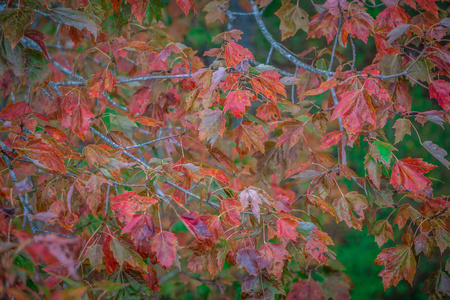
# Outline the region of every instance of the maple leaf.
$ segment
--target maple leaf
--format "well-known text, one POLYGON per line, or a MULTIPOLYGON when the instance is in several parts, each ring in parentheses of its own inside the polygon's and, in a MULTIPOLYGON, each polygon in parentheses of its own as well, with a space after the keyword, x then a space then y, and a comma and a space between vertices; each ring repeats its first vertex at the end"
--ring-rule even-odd
POLYGON ((262 125, 253 123, 248 120, 246 120, 241 123, 241 126, 237 128, 235 132, 235 137, 236 135, 238 141, 243 143, 251 152, 254 148, 262 153, 266 152, 264 144, 268 137, 266 134, 262 125))
POLYGON ((212 38, 212 42, 214 42, 220 39, 221 39, 230 43, 234 42, 238 42, 241 38, 242 39, 241 35, 243 34, 243 31, 236 29, 232 29, 232 30, 220 33, 212 38))
POLYGON ((329 147, 335 145, 344 137, 345 133, 346 132, 335 130, 331 132, 330 132, 321 139, 319 149, 321 149, 329 147))
POLYGON ((220 9, 219 5, 223 7, 224 9, 228 9, 229 3, 228 1, 224 0, 221 0, 217 1, 210 1, 204 6, 203 11, 207 12, 206 16, 205 14, 205 18, 207 25, 208 25, 212 23, 217 20, 218 20, 223 24, 225 20, 226 16, 226 12, 221 9, 220 9))
POLYGON ((242 60, 247 59, 254 59, 254 57, 252 53, 246 48, 244 48, 240 45, 233 42, 232 42, 225 45, 224 56, 226 63, 228 67, 234 67, 239 64, 242 60))
POLYGON ((427 11, 431 13, 435 18, 439 18, 439 8, 435 2, 438 0, 417 0, 417 3, 423 8, 427 11))
POLYGON ((253 98, 253 94, 250 91, 246 90, 239 90, 237 91, 233 91, 228 94, 225 101, 224 111, 226 111, 230 110, 236 118, 237 117, 242 117, 246 111, 246 106, 250 106, 251 104, 251 98, 253 98))
POLYGON ((354 5, 350 5, 348 13, 349 17, 345 19, 342 26, 341 37, 342 44, 345 46, 347 43, 347 37, 349 33, 352 37, 356 37, 363 41, 367 43, 369 35, 373 30, 374 24, 374 20, 369 14, 365 12, 365 8, 360 5, 356 4, 354 5))
POLYGON ((430 277, 425 280, 423 287, 423 293, 427 293, 430 294, 429 299, 444 299, 450 295, 450 279, 447 274, 440 270, 436 271, 430 277))
POLYGON ((434 253, 435 242, 434 241, 432 237, 424 233, 420 233, 415 237, 414 242, 414 246, 415 254, 418 255, 422 252, 423 252, 425 256, 429 259, 431 259, 434 253))
POLYGON ((24 31, 24 36, 30 39, 36 43, 41 49, 42 50, 42 54, 50 61, 48 54, 47 48, 44 42, 45 36, 46 35, 37 30, 32 29, 28 29, 24 31))
POLYGON ((202 215, 198 218, 205 223, 208 229, 211 234, 211 239, 212 237, 213 242, 215 242, 224 236, 224 230, 219 216, 215 215, 202 215))
POLYGON ((194 4, 193 0, 177 0, 177 5, 182 9, 186 16, 189 14, 189 11, 192 7, 192 10, 195 12, 193 13, 197 13, 197 11, 195 3, 194 4))
POLYGON ((87 87, 89 90, 89 94, 91 98, 95 98, 100 96, 106 91, 111 92, 113 91, 116 80, 111 71, 107 69, 103 70, 101 70, 95 74, 93 78, 87 82, 87 87))
POLYGON ((338 104, 334 111, 332 116, 332 120, 339 118, 342 118, 343 124, 346 129, 351 133, 356 133, 362 130, 362 127, 365 122, 366 121, 376 127, 376 119, 375 110, 373 106, 372 101, 367 93, 363 90, 356 90, 352 91, 346 92, 340 95, 341 100, 338 104))
POLYGON ((83 155, 85 156, 87 163, 88 161, 89 166, 92 166, 96 164, 99 166, 110 163, 111 160, 110 157, 111 156, 108 150, 112 150, 109 146, 105 145, 96 145, 92 144, 87 146, 83 148, 83 155))
POLYGON ((381 169, 381 165, 377 163, 375 159, 370 155, 368 153, 365 158, 365 162, 364 162, 368 177, 377 188, 380 189, 381 179, 382 173, 381 169))
POLYGON ((277 235, 280 237, 284 237, 291 240, 296 241, 297 239, 297 232, 296 227, 299 225, 298 222, 290 218, 278 218, 276 222, 277 235))
POLYGON ((199 131, 199 140, 201 141, 216 134, 222 136, 225 129, 226 120, 222 112, 218 108, 214 108, 214 110, 209 109, 203 110, 200 114, 201 123, 198 129, 199 131))
POLYGON ((104 199, 101 187, 102 184, 107 184, 111 185, 103 176, 100 172, 99 174, 92 174, 86 184, 86 191, 91 194, 87 197, 87 202, 90 210, 91 210, 95 215, 98 210, 99 209, 101 204, 104 199))
POLYGON ((282 273, 284 264, 284 260, 290 258, 288 251, 284 247, 284 246, 280 244, 276 244, 268 242, 263 244, 259 249, 262 257, 261 264, 260 262, 261 267, 265 267, 269 273, 274 274, 280 280, 282 273))
POLYGON ((84 141, 86 135, 89 130, 90 123, 94 120, 94 114, 83 105, 79 103, 71 112, 67 113, 63 120, 62 119, 61 128, 66 128, 70 127, 75 134, 83 141, 84 141))
POLYGON ((289 143, 289 149, 292 149, 298 142, 303 134, 303 132, 305 128, 303 122, 299 121, 295 119, 291 119, 286 121, 285 121, 279 126, 281 126, 283 130, 283 134, 278 138, 277 146, 278 146, 289 143))
POLYGON ((309 253, 313 257, 319 262, 327 262, 327 255, 324 253, 328 251, 328 245, 334 245, 332 240, 326 233, 321 231, 314 227, 311 231, 311 236, 306 243, 305 248, 305 252, 309 253))
POLYGON ((403 279, 407 280, 411 285, 416 271, 416 261, 413 252, 410 247, 402 245, 391 248, 383 249, 382 253, 379 254, 373 264, 386 266, 379 274, 382 279, 383 285, 385 290, 391 286, 397 286, 398 282, 403 279))
POLYGON ((338 84, 338 82, 335 77, 321 83, 317 88, 313 89, 311 89, 303 93, 303 96, 316 95, 322 94, 323 93, 328 90, 329 90, 334 87, 338 84))
POLYGON ((395 135, 395 144, 403 140, 403 139, 406 134, 411 135, 411 121, 408 119, 404 118, 402 119, 398 119, 394 125, 393 126, 394 129, 396 130, 395 135))
POLYGON ((131 12, 136 18, 141 25, 143 20, 149 5, 150 0, 128 0, 128 2, 131 6, 131 12))
POLYGON ((371 143, 369 149, 369 154, 375 159, 379 162, 382 163, 388 167, 390 166, 390 162, 392 155, 393 157, 392 150, 398 150, 391 145, 391 144, 379 141, 374 141, 376 142, 371 143))
POLYGON ((323 291, 321 287, 316 281, 312 280, 305 279, 297 282, 293 284, 290 292, 287 296, 286 300, 324 300, 325 296, 323 291))
POLYGON ((256 275, 262 269, 261 267, 262 259, 261 255, 257 249, 253 248, 245 248, 238 251, 236 260, 239 266, 244 268, 248 271, 247 272, 253 275, 256 275))
POLYGON ((447 111, 450 109, 450 90, 449 83, 443 80, 436 80, 432 82, 431 82, 429 86, 430 97, 435 98, 444 110, 447 111))
POLYGON ((141 88, 132 95, 131 98, 130 104, 129 104, 127 109, 129 113, 133 116, 140 116, 144 113, 151 98, 151 89, 145 88, 141 88))
POLYGON ((420 158, 415 159, 411 158, 405 158, 407 159, 402 159, 396 162, 393 167, 390 181, 393 186, 397 189, 404 192, 408 192, 416 196, 422 196, 431 197, 432 192, 431 183, 423 174, 427 173, 431 170, 435 168, 436 166, 429 164, 425 162, 420 158))
POLYGON ((230 198, 220 201, 220 210, 222 219, 224 223, 229 225, 232 226, 236 226, 240 224, 240 220, 241 218, 240 214, 242 211, 242 207, 241 203, 231 198, 230 198))
POLYGON ((348 226, 356 229, 361 230, 362 226, 362 221, 364 218, 364 209, 368 208, 367 199, 362 195, 355 192, 350 192, 337 198, 333 201, 333 206, 340 221, 345 221, 348 226), (352 211, 355 211, 359 217, 356 217, 352 211))
POLYGON ((154 225, 153 218, 149 216, 144 214, 138 215, 133 215, 132 220, 122 229, 121 233, 123 234, 127 233, 131 233, 132 236, 136 244, 137 244, 144 239, 150 237, 155 234, 156 230, 154 225))
POLYGON ((153 242, 151 247, 152 251, 156 253, 156 256, 160 265, 168 271, 176 258, 177 252, 176 253, 177 239, 173 233, 165 231, 159 231, 153 238, 153 242))
POLYGON ((286 2, 275 14, 281 19, 280 28, 282 35, 282 41, 289 37, 294 36, 296 32, 300 29, 305 29, 309 21, 308 18, 308 14, 302 9, 299 6, 286 2))
POLYGON ((259 223, 260 220, 260 207, 262 204, 262 200, 260 196, 256 190, 249 188, 240 193, 239 198, 241 204, 243 209, 246 209, 250 204, 252 213, 257 219, 259 223))
POLYGON ((279 73, 271 70, 267 70, 263 72, 257 77, 251 78, 251 83, 254 90, 256 94, 261 93, 267 97, 270 100, 276 103, 277 98, 277 94, 280 94, 286 97, 286 91, 284 85, 278 80, 281 76, 279 73))
POLYGON ((211 237, 211 234, 208 229, 205 223, 200 220, 197 212, 186 212, 182 214, 181 213, 180 218, 181 220, 188 229, 195 237, 199 238, 203 238, 203 239, 211 237))
POLYGON ((130 222, 135 214, 139 211, 144 211, 151 205, 158 203, 157 200, 150 197, 143 197, 138 195, 133 191, 128 191, 124 193, 116 196, 110 199, 111 205, 111 209, 116 212, 118 217, 121 222, 130 222))
POLYGON ((241 296, 242 299, 275 299, 275 295, 282 294, 280 295, 285 295, 283 283, 273 275, 266 272, 261 272, 256 275, 251 275, 246 277, 242 285, 242 289, 241 296))
POLYGON ((413 220, 420 218, 421 214, 409 204, 405 204, 400 207, 394 220, 394 224, 398 224, 399 229, 403 228, 406 224, 408 219, 410 218, 413 220))
POLYGON ((391 98, 392 100, 395 104, 396 109, 398 109, 403 112, 408 112, 411 110, 412 102, 408 92, 408 89, 404 81, 397 81, 389 86, 389 93, 391 94, 391 98))
POLYGON ((125 240, 112 239, 110 244, 110 248, 115 260, 118 262, 121 267, 128 264, 134 267, 142 267, 146 266, 146 265, 141 256, 137 252, 133 250, 132 246, 126 243, 125 240))
POLYGON ((200 167, 200 172, 202 176, 209 176, 213 177, 222 183, 229 183, 229 180, 226 174, 222 171, 218 169, 204 168, 200 167))
POLYGON ((13 50, 19 42, 22 37, 23 37, 25 28, 32 23, 34 10, 29 7, 22 7, 20 8, 7 8, 3 9, 0 13, 0 25, 3 25, 4 36, 10 41, 13 50))
POLYGON ((322 287, 327 297, 331 297, 332 299, 339 300, 350 300, 350 290, 352 290, 354 286, 352 281, 349 276, 343 273, 333 273, 332 275, 326 278, 322 285, 322 287))
POLYGON ((28 104, 27 102, 23 101, 15 103, 12 103, 2 109, 0 113, 0 119, 3 119, 11 121, 23 115, 29 114, 34 112, 28 104))
POLYGON ((383 244, 384 244, 390 239, 394 240, 394 235, 392 227, 390 223, 386 220, 381 220, 377 222, 373 225, 373 227, 369 230, 369 234, 371 234, 375 235, 375 240, 380 248, 383 244))
POLYGON ((34 139, 36 140, 31 140, 27 143, 22 141, 15 142, 15 146, 22 148, 24 152, 28 157, 36 166, 48 169, 58 173, 65 174, 66 170, 64 163, 64 156, 61 152, 50 145, 40 141, 39 139, 34 139))

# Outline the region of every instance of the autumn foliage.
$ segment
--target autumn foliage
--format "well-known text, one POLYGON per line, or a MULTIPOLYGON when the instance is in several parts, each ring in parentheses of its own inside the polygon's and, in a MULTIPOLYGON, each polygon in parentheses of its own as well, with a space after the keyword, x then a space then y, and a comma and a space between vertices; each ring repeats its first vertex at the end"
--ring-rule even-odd
POLYGON ((240 11, 231 10, 228 0, 202 1, 119 0, 105 1, 63 0, 1 1, 0 6, 0 134, 1 155, 0 196, 0 294, 2 299, 123 299, 157 297, 184 298, 176 292, 207 288, 209 297, 253 299, 349 299, 353 285, 334 251, 333 235, 327 233, 323 222, 336 226, 339 222, 354 230, 368 229, 381 251, 373 264, 384 266, 379 275, 386 290, 404 280, 413 285, 420 260, 440 259, 441 268, 429 273, 422 290, 434 300, 450 296, 449 259, 450 213, 448 196, 433 194, 433 181, 448 179, 428 176, 434 168, 450 169, 446 151, 417 132, 417 127, 450 122, 450 86, 448 78, 450 68, 448 3, 434 0, 331 0, 314 2, 315 11, 304 8, 302 1, 243 0, 240 11), (183 44, 183 27, 188 19, 223 25, 221 33, 212 38, 215 48, 198 51, 183 44), (260 50, 270 54, 265 63, 255 61, 255 54, 242 45, 242 30, 233 29, 233 22, 240 17, 251 18, 271 48, 260 50), (303 32, 308 40, 322 41, 321 46, 295 54, 280 43, 303 32), (433 162, 396 149, 407 139, 415 139, 436 158, 433 162), (376 54, 364 68, 356 69, 356 41, 375 45, 376 54), (424 90, 434 110, 413 111, 416 99, 409 94, 415 86, 424 90), (266 27, 263 12, 270 5, 275 5, 280 28, 266 27), (272 52, 279 52, 285 64, 270 64, 272 52), (365 160, 356 161, 351 150, 358 148, 365 152, 365 160), (365 172, 356 173, 350 165, 363 165, 365 172), (390 239, 396 244, 392 248, 384 246, 390 239), (394 139, 385 134, 394 129, 394 139))

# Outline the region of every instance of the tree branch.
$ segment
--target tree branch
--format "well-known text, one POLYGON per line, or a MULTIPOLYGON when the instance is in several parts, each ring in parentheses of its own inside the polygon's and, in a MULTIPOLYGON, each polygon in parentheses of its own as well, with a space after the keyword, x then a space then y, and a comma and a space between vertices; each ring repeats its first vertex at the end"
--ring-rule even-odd
POLYGON ((334 75, 334 72, 330 72, 328 71, 315 68, 304 63, 291 54, 283 48, 281 44, 276 41, 269 32, 261 18, 261 15, 256 5, 251 1, 252 4, 253 14, 258 25, 262 33, 266 39, 271 45, 273 47, 281 54, 287 59, 293 63, 297 66, 301 68, 316 74, 325 75, 334 75))

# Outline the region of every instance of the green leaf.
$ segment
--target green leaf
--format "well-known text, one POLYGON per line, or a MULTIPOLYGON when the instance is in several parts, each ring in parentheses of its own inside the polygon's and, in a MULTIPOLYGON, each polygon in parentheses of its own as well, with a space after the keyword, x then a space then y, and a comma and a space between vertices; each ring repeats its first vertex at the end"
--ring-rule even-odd
POLYGON ((19 254, 14 260, 13 264, 23 269, 28 271, 35 272, 35 267, 32 261, 28 256, 21 254, 19 254))
POLYGON ((39 51, 27 48, 25 50, 25 65, 27 69, 29 82, 32 86, 41 86, 45 84, 49 79, 51 75, 51 72, 47 65, 48 62, 44 55, 39 51))
POLYGON ((19 43, 21 38, 23 37, 25 28, 32 23, 32 19, 34 11, 32 8, 27 7, 23 8, 6 8, 0 12, 0 25, 3 25, 4 36, 9 40, 13 50, 18 43, 19 43))
POLYGON ((20 44, 12 49, 11 44, 9 40, 0 35, 0 77, 9 69, 13 71, 16 76, 20 77, 24 75, 25 67, 23 48, 24 47, 20 44))
POLYGON ((84 29, 86 29, 93 34, 96 39, 97 37, 98 29, 96 23, 86 14, 82 12, 63 7, 58 7, 60 8, 55 8, 51 10, 52 17, 61 22, 65 25, 74 27, 81 31, 84 29))
POLYGON ((370 145, 369 150, 369 154, 375 159, 389 167, 391 158, 392 158, 392 151, 397 149, 391 145, 391 144, 379 141, 375 141, 370 145))
POLYGON ((146 17, 149 24, 151 24, 153 19, 154 19, 157 21, 159 21, 160 20, 162 16, 161 9, 164 8, 164 4, 159 1, 161 0, 151 0, 149 3, 146 13, 146 17))

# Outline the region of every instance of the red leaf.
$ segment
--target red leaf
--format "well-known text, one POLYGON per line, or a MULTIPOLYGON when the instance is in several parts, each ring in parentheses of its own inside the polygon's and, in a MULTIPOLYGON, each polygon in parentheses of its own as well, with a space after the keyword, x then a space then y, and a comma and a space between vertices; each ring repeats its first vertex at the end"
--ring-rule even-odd
POLYGON ((177 0, 177 3, 179 7, 183 10, 186 16, 189 14, 189 10, 192 8, 195 14, 196 12, 197 14, 196 6, 193 0, 177 0))
POLYGON ((234 67, 240 63, 243 59, 254 59, 254 57, 252 53, 246 48, 244 48, 240 45, 233 42, 232 42, 225 45, 224 57, 226 61, 227 66, 230 67, 234 67))
POLYGON ((213 177, 222 183, 229 183, 229 180, 226 174, 222 171, 217 169, 205 168, 200 167, 200 172, 202 176, 211 176, 213 177))
POLYGON ((116 212, 118 217, 121 222, 129 222, 133 219, 133 215, 135 215, 137 211, 144 211, 150 205, 158 203, 157 200, 150 197, 143 197, 138 195, 133 191, 128 191, 124 193, 114 197, 111 200, 111 209, 116 212))
POLYGON ((66 128, 70 127, 75 134, 83 141, 86 135, 89 130, 90 123, 94 120, 94 114, 88 110, 85 106, 80 104, 76 106, 74 110, 70 112, 68 112, 62 121, 61 126, 62 128, 66 128))
POLYGON ((325 296, 321 287, 316 281, 312 280, 305 279, 297 282, 292 285, 292 289, 285 300, 325 300, 325 296))
POLYGON ((405 158, 407 159, 402 159, 396 162, 393 167, 390 181, 393 186, 397 189, 404 192, 409 192, 416 196, 420 196, 431 197, 432 193, 431 183, 423 174, 427 173, 431 170, 437 166, 424 162, 421 158, 417 159, 409 158, 405 158))
POLYGON ((27 102, 23 101, 22 102, 12 103, 2 109, 0 113, 0 119, 5 119, 9 121, 11 121, 25 114, 32 113, 33 113, 33 111, 30 107, 27 102))
POLYGON ((141 25, 143 20, 143 19, 148 8, 150 0, 128 0, 128 4, 129 2, 131 5, 131 11, 132 13, 136 18, 139 22, 141 25))
POLYGON ((288 218, 279 218, 281 219, 277 219, 276 223, 277 235, 280 237, 284 237, 291 240, 296 241, 297 239, 297 232, 296 227, 299 226, 298 222, 292 219, 288 218))
POLYGON ((165 231, 160 231, 154 236, 153 241, 151 248, 156 254, 159 264, 164 268, 168 270, 171 266, 173 262, 176 258, 177 252, 176 254, 177 238, 173 233, 165 231))
POLYGON ((41 49, 44 56, 50 61, 49 57, 48 56, 48 52, 45 43, 44 44, 45 34, 37 30, 30 29, 26 29, 24 33, 24 36, 30 39, 36 43, 41 49))
POLYGON ((361 230, 362 226, 362 221, 364 218, 364 211, 368 206, 367 199, 362 195, 355 192, 350 192, 338 198, 333 201, 333 206, 340 221, 345 221, 348 226, 356 229, 361 230), (357 218, 352 211, 355 211, 358 216, 357 218))
POLYGON ((224 232, 222 224, 220 220, 220 217, 216 215, 203 215, 199 217, 200 220, 206 224, 208 229, 211 234, 211 235, 213 242, 215 242, 224 236, 224 232))
POLYGON ((286 97, 286 91, 284 85, 280 83, 279 79, 281 75, 273 70, 267 70, 263 72, 257 77, 251 78, 251 83, 254 90, 256 94, 261 93, 269 99, 275 103, 277 99, 277 93, 286 97))
POLYGON ((319 262, 327 263, 328 256, 324 253, 328 251, 328 245, 334 245, 332 239, 326 233, 319 230, 315 228, 311 230, 313 235, 306 243, 305 248, 305 252, 309 253, 313 257, 319 262))
POLYGON ((321 139, 320 144, 321 144, 319 148, 320 149, 326 148, 337 144, 342 138, 345 134, 345 132, 336 130, 334 130, 326 135, 321 139))
POLYGON ((351 133, 356 133, 362 130, 363 125, 366 121, 376 127, 376 118, 375 111, 373 106, 372 101, 366 91, 362 90, 358 90, 346 92, 340 95, 341 100, 336 107, 332 116, 332 120, 339 118, 342 118, 343 124, 346 129, 351 133))
POLYGON ((204 222, 203 222, 199 219, 198 214, 197 212, 186 212, 182 214, 181 213, 180 218, 181 220, 188 229, 195 237, 199 238, 203 238, 203 239, 211 237, 211 234, 208 229, 204 222))
POLYGON ((232 30, 220 33, 212 38, 212 42, 214 42, 220 39, 221 39, 230 43, 234 42, 238 42, 242 37, 241 36, 243 33, 243 31, 236 29, 232 29, 232 30))
POLYGON ((144 214, 134 215, 131 221, 122 229, 121 233, 123 234, 127 233, 131 233, 132 236, 136 243, 137 244, 144 239, 151 236, 156 233, 153 218, 149 216, 144 214))
POLYGON ((199 131, 199 140, 201 141, 217 133, 222 136, 225 129, 226 120, 222 112, 218 108, 214 108, 214 110, 208 109, 203 110, 200 114, 201 123, 198 129, 199 131))
POLYGON ((439 9, 436 3, 434 3, 438 0, 417 0, 417 3, 424 9, 432 14, 435 18, 439 18, 439 9))
POLYGON ((264 244, 258 249, 261 254, 262 258, 261 264, 260 262, 261 267, 265 267, 268 271, 268 272, 274 274, 279 280, 281 277, 284 264, 284 260, 290 257, 288 252, 283 245, 279 244, 275 244, 269 242, 264 244))
POLYGON ((242 208, 241 203, 231 198, 230 198, 220 201, 220 211, 223 222, 231 226, 236 226, 240 224, 240 220, 241 218, 240 213, 242 212, 242 208))
POLYGON ((246 111, 246 106, 250 106, 253 95, 250 91, 246 90, 239 90, 237 91, 233 91, 228 94, 225 101, 224 111, 231 110, 231 111, 235 117, 242 117, 246 111))
POLYGON ((443 80, 436 80, 432 82, 431 82, 429 86, 430 97, 435 98, 444 110, 447 111, 450 109, 450 83, 447 82, 443 80))
POLYGON ((238 251, 236 260, 238 264, 240 267, 244 267, 247 271, 249 273, 253 275, 256 275, 262 268, 261 269, 262 258, 260 254, 256 249, 252 248, 245 248, 238 251))
POLYGON ((316 95, 317 95, 321 94, 330 89, 334 87, 338 84, 338 81, 334 78, 333 78, 321 83, 319 87, 315 89, 312 89, 303 93, 303 96, 316 95))
POLYGON ((112 89, 113 91, 116 80, 111 71, 106 69, 107 70, 101 70, 95 74, 93 78, 87 82, 87 87, 89 90, 89 94, 91 98, 95 98, 101 96, 104 91, 112 92, 112 89))
POLYGON ((390 223, 386 220, 380 220, 375 223, 369 231, 369 234, 371 234, 375 235, 375 240, 380 248, 385 243, 389 240, 389 239, 394 240, 394 235, 392 227, 390 223))
POLYGON ((300 139, 303 134, 304 128, 305 128, 303 123, 302 122, 295 119, 287 119, 289 120, 283 122, 280 126, 281 126, 283 130, 283 134, 278 138, 277 146, 283 145, 289 143, 289 149, 290 149, 296 145, 300 139))
POLYGON ((396 286, 401 279, 406 279, 411 285, 416 271, 416 261, 412 250, 407 246, 403 245, 392 248, 384 249, 381 254, 379 254, 373 264, 382 265, 386 267, 378 275, 383 278, 383 285, 385 290, 391 286, 396 286))

